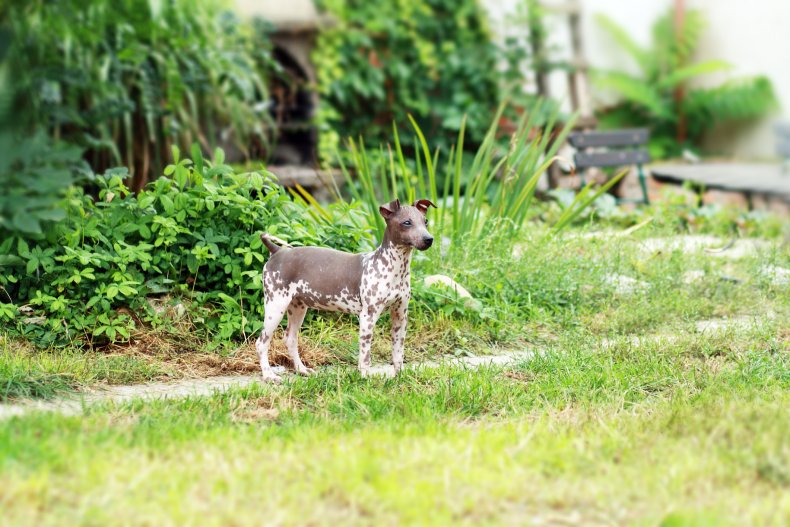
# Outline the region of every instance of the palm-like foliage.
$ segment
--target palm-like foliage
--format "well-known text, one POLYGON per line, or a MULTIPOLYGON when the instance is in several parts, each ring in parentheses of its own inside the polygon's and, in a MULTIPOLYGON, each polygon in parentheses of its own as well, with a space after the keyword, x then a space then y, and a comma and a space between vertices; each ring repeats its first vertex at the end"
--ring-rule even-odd
POLYGON ((621 71, 598 71, 594 79, 598 87, 614 90, 622 97, 622 102, 599 117, 602 125, 611 127, 634 126, 648 126, 652 129, 651 152, 657 158, 678 154, 683 147, 692 145, 716 122, 760 116, 775 107, 776 101, 770 81, 762 76, 730 80, 714 88, 685 87, 688 81, 699 76, 728 70, 732 67, 724 61, 716 60, 692 62, 692 56, 706 25, 702 12, 691 10, 686 12, 681 29, 676 31, 671 12, 658 19, 653 26, 652 47, 646 48, 636 43, 627 31, 606 16, 598 15, 598 22, 633 60, 640 71, 635 75, 621 71), (678 89, 684 90, 678 97, 678 89))

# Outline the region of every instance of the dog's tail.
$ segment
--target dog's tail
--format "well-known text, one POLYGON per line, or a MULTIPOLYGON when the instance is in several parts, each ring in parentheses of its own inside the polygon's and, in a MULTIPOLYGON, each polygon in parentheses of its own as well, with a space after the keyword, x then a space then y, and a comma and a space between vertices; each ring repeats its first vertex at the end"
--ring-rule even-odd
POLYGON ((272 254, 274 254, 284 247, 291 247, 288 243, 270 234, 264 232, 260 236, 261 240, 270 252, 272 254), (280 245, 276 244, 279 243, 280 245))

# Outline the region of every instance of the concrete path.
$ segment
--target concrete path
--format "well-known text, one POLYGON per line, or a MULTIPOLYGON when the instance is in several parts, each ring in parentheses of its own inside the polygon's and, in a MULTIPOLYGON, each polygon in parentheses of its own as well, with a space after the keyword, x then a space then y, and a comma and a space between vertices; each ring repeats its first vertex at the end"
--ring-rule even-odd
POLYGON ((713 236, 705 235, 685 235, 679 236, 656 238, 650 238, 638 241, 639 246, 643 251, 651 253, 659 251, 669 251, 678 250, 684 253, 691 253, 703 251, 712 256, 733 259, 738 259, 771 249, 774 245, 769 241, 757 239, 743 238, 728 240, 713 236))
MULTIPOLYGON (((106 402, 123 403, 135 400, 152 401, 207 396, 258 383, 261 378, 257 375, 245 375, 243 376, 226 376, 122 386, 111 386, 98 390, 80 393, 49 400, 27 400, 11 403, 0 403, 0 420, 37 411, 57 412, 66 415, 80 415, 90 406, 106 402)), ((506 365, 533 357, 535 352, 526 351, 500 355, 464 357, 434 361, 406 364, 404 369, 435 368, 444 365, 465 366, 471 368, 496 365, 506 365)), ((394 377, 394 371, 391 365, 379 365, 372 368, 372 374, 387 377, 394 377)), ((288 376, 294 374, 280 366, 274 368, 276 373, 288 376)))
MULTIPOLYGON (((621 231, 608 230, 588 232, 580 234, 573 234, 568 236, 581 239, 598 239, 607 241, 620 238, 628 240, 636 244, 642 253, 646 255, 661 251, 672 251, 677 250, 688 254, 702 252, 713 257, 718 257, 735 260, 769 251, 778 245, 768 240, 751 238, 743 238, 727 239, 709 235, 691 234, 641 239, 629 238, 629 229, 621 231)), ((513 256, 518 257, 529 249, 529 245, 525 243, 517 243, 513 249, 513 256)))
MULTIPOLYGON (((12 403, 0 403, 0 420, 37 411, 58 412, 65 415, 79 415, 92 405, 109 402, 116 403, 123 403, 135 400, 152 401, 207 396, 258 383, 261 378, 257 375, 243 375, 241 376, 223 376, 123 386, 112 386, 48 400, 25 400, 12 403)), ((533 357, 541 351, 526 351, 498 355, 446 358, 441 360, 406 364, 404 369, 436 368, 445 365, 473 368, 488 366, 504 366, 533 357)), ((698 334, 721 332, 731 328, 743 329, 757 325, 765 318, 774 318, 774 314, 770 313, 761 317, 750 317, 746 316, 698 321, 694 324, 698 334)), ((394 377, 394 371, 391 365, 377 365, 372 368, 372 374, 387 377, 394 377)), ((637 346, 648 340, 675 339, 673 335, 655 335, 635 336, 633 342, 637 346)), ((276 373, 287 376, 295 375, 281 366, 273 368, 276 373)), ((613 340, 603 339, 600 344, 602 349, 610 348, 614 344, 613 340)), ((324 371, 339 368, 349 368, 349 366, 329 366, 324 371)))

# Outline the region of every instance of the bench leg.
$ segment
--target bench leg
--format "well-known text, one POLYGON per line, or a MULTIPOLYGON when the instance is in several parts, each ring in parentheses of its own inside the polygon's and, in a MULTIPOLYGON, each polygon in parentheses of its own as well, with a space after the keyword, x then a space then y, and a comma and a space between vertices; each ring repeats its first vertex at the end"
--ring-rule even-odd
POLYGON ((649 205, 649 200, 648 196, 646 180, 644 172, 642 165, 637 165, 639 181, 643 195, 643 202, 645 205, 649 205))

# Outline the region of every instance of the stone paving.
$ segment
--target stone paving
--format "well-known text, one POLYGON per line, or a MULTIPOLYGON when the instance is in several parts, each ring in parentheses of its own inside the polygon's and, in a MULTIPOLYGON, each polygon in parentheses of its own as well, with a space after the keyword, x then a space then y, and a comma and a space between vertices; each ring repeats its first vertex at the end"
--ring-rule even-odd
MULTIPOLYGON (((208 396, 237 388, 242 388, 260 382, 259 375, 245 375, 243 376, 226 376, 122 386, 113 386, 50 400, 34 400, 9 403, 0 403, 0 419, 23 415, 36 411, 45 411, 58 412, 65 415, 79 415, 91 406, 106 402, 123 403, 135 400, 153 401, 208 396)), ((444 360, 405 364, 405 369, 434 368, 445 365, 462 366, 473 368, 496 365, 507 365, 520 360, 525 360, 534 356, 534 352, 525 351, 499 355, 450 358, 444 360)), ((394 371, 391 365, 375 365, 370 374, 387 377, 394 377, 394 371)), ((281 366, 273 368, 277 374, 294 375, 281 366)))

